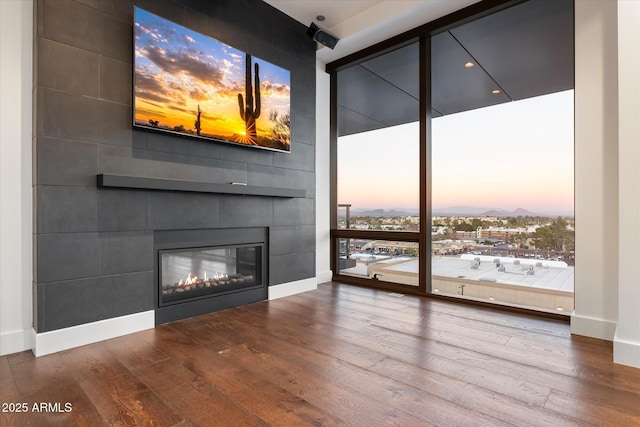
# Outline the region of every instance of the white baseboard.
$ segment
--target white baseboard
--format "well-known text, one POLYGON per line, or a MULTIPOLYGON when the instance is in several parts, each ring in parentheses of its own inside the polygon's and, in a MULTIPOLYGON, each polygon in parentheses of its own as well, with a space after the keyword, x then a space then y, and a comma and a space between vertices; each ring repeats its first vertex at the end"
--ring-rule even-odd
POLYGON ((268 299, 271 300, 288 296, 317 289, 317 281, 315 277, 313 278, 305 279, 301 280, 268 287, 268 299))
POLYGON ((574 314, 571 318, 571 333, 573 334, 585 336, 609 341, 613 341, 615 334, 617 324, 613 321, 583 316, 574 314))
POLYGON ((153 310, 90 323, 43 333, 37 333, 33 332, 33 340, 34 346, 33 351, 35 356, 41 356, 76 347, 148 329, 155 328, 155 314, 153 310))
POLYGON ((640 368, 640 342, 634 342, 622 340, 616 337, 613 343, 613 359, 614 363, 640 368))
MULTIPOLYGON (((10 337, 1 336, 2 350, 5 351, 5 338, 8 343, 6 347, 8 353, 32 349, 35 356, 41 356, 77 347, 155 327, 155 315, 153 310, 144 312, 85 324, 43 333, 36 333, 32 330, 21 335, 22 344, 17 346, 18 337, 10 337)), ((315 277, 268 287, 268 300, 280 298, 316 289, 318 283, 322 283, 326 280, 315 277)), ((332 276, 330 271, 323 274, 324 278, 329 277, 328 282, 332 276)))
POLYGON ((316 275, 317 283, 319 284, 326 283, 331 281, 333 277, 333 273, 330 269, 326 271, 322 272, 317 272, 316 275))
POLYGON ((26 329, 0 334, 0 356, 30 350, 33 348, 31 329, 26 329))

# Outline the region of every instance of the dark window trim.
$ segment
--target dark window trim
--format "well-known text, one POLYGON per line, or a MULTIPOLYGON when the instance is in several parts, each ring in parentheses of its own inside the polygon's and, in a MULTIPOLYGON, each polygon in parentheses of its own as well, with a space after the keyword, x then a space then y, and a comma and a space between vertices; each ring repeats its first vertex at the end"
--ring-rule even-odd
POLYGON ((419 273, 418 282, 420 291, 424 293, 431 293, 431 262, 425 261, 431 258, 432 237, 431 232, 431 148, 432 144, 431 135, 431 37, 421 37, 420 42, 420 59, 419 70, 420 74, 419 87, 420 94, 419 99, 420 118, 419 127, 419 177, 420 181, 419 216, 420 241, 418 250, 419 256, 419 273))
POLYGON ((332 229, 330 233, 331 237, 340 238, 350 238, 372 240, 398 241, 413 242, 420 242, 421 238, 421 233, 408 231, 389 231, 367 230, 341 229, 332 229))

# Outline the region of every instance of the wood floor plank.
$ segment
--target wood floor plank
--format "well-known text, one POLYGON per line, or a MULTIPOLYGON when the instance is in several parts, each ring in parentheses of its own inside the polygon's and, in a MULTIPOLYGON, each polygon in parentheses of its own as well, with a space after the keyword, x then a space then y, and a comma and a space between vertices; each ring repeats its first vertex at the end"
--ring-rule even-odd
MULTIPOLYGON (((448 370, 447 374, 455 377, 455 372, 461 375, 466 375, 471 382, 475 377, 478 382, 484 374, 491 379, 488 385, 498 390, 506 384, 519 384, 509 393, 514 393, 521 399, 542 399, 548 391, 548 385, 557 382, 560 387, 566 390, 574 387, 576 382, 571 377, 567 378, 552 371, 542 371, 526 363, 514 362, 497 358, 488 358, 502 375, 491 375, 483 369, 487 362, 487 358, 482 352, 463 350, 463 355, 459 353, 460 349, 451 344, 443 346, 439 341, 422 337, 418 343, 411 343, 407 346, 406 338, 393 331, 384 330, 384 333, 394 340, 387 342, 384 335, 378 335, 376 339, 365 340, 367 348, 379 350, 384 349, 390 350, 382 352, 389 356, 401 359, 406 356, 418 358, 409 361, 430 369, 442 370, 442 363, 433 364, 435 359, 429 358, 430 366, 423 366, 424 358, 415 352, 415 348, 423 341, 430 344, 423 352, 427 353, 435 349, 441 353, 444 348, 445 354, 453 360, 457 360, 458 367, 448 370), (468 366, 459 363, 460 357, 464 363, 468 360, 474 360, 476 365, 468 366)), ((336 338, 353 343, 361 335, 334 328, 333 333, 340 332, 336 338)), ((523 361, 531 360, 531 356, 523 355, 523 361)), ((606 394, 603 390, 598 389, 598 393, 606 394)), ((448 340, 457 343, 459 339, 448 340)), ((295 323, 291 318, 289 324, 295 323)), ((600 378, 599 382, 606 382, 600 378)), ((623 401, 630 400, 625 397, 623 401)))
POLYGON ((529 353, 538 355, 542 357, 572 361, 579 359, 581 365, 586 370, 590 371, 592 376, 599 376, 603 378, 608 378, 607 382, 616 383, 616 387, 637 393, 640 393, 640 384, 627 374, 633 373, 634 369, 624 366, 612 364, 608 357, 611 353, 610 347, 606 348, 602 347, 598 349, 581 346, 579 352, 577 348, 579 344, 572 346, 568 346, 552 345, 548 343, 543 344, 536 340, 519 337, 512 337, 506 346, 510 348, 516 348, 529 353))
MULTIPOLYGON (((209 326, 205 322, 198 327, 192 319, 187 323, 186 334, 191 335, 189 347, 191 351, 187 353, 179 353, 175 355, 181 366, 188 367, 188 372, 194 376, 197 381, 210 381, 211 386, 233 399, 236 403, 272 425, 344 425, 339 419, 332 417, 313 407, 306 402, 294 396, 266 381, 261 381, 218 355, 227 350, 218 350, 219 344, 210 342, 208 333, 193 335, 194 331, 209 330, 217 330, 217 340, 238 341, 237 334, 230 329, 226 334, 222 329, 209 326)), ((166 366, 154 366, 137 372, 138 376, 157 391, 170 387, 162 378, 166 366)), ((170 373, 178 367, 170 367, 169 377, 177 377, 170 373)), ((179 377, 188 378, 188 374, 180 372, 179 377)), ((174 327, 169 329, 179 334, 174 327)))
POLYGON ((241 427, 264 426, 269 425, 255 415, 245 410, 223 394, 214 389, 201 378, 192 383, 180 385, 171 390, 159 392, 159 396, 165 401, 170 403, 173 409, 183 415, 190 423, 200 426, 237 426, 241 427))
POLYGON ((74 381, 73 372, 64 363, 59 354, 53 354, 35 358, 34 357, 22 359, 11 364, 11 368, 18 391, 21 396, 29 395, 54 384, 66 385, 74 381))
POLYGON ((434 425, 409 413, 390 402, 373 401, 365 390, 347 389, 336 381, 328 381, 320 375, 271 355, 262 352, 246 345, 240 345, 223 354, 227 357, 232 358, 249 367, 253 367, 254 375, 267 375, 275 381, 281 387, 293 394, 303 398, 310 403, 353 425, 372 426, 392 425, 397 426, 424 425, 434 425))
POLYGON ((198 379, 199 375, 186 367, 181 363, 173 359, 165 359, 156 363, 137 369, 133 372, 135 376, 154 392, 158 393, 161 391, 169 391, 174 388, 182 385, 194 383, 198 379))
POLYGON ((548 400, 545 405, 546 408, 574 417, 595 425, 604 426, 640 426, 640 414, 636 413, 630 413, 639 405, 629 406, 622 408, 617 407, 601 402, 594 402, 583 396, 578 396, 553 390, 548 400))
POLYGON ((403 295, 331 282, 306 293, 186 319, 125 336, 37 358, 28 351, 0 357, 0 403, 25 402, 31 407, 28 413, 0 412, 0 426, 44 425, 105 426, 117 425, 202 426, 376 426, 380 425, 417 426, 560 426, 564 425, 634 427, 640 424, 640 370, 612 363, 612 343, 573 335, 565 322, 409 295, 403 295), (44 403, 49 412, 30 410, 33 403, 44 403), (66 402, 72 403, 72 412, 56 411, 66 402))
POLYGON ((330 301, 320 304, 316 301, 298 300, 291 298, 270 301, 270 304, 264 308, 265 314, 272 309, 285 311, 302 316, 307 319, 315 321, 325 321, 327 310, 331 310, 334 314, 332 324, 349 329, 357 330, 370 324, 371 319, 367 316, 356 312, 345 313, 343 310, 337 311, 330 301))
MULTIPOLYGON (((502 376, 511 377, 519 384, 525 387, 524 392, 525 396, 530 385, 551 388, 569 393, 574 393, 578 390, 585 390, 588 394, 589 398, 605 404, 612 401, 612 396, 616 396, 613 405, 624 407, 640 408, 635 402, 640 401, 638 394, 617 388, 613 382, 609 382, 599 379, 570 376, 537 368, 526 363, 520 363, 493 357, 464 348, 464 343, 457 346, 433 341, 426 341, 422 353, 409 350, 416 346, 405 347, 406 341, 384 330, 384 335, 378 335, 377 339, 385 344, 387 349, 392 348, 393 352, 385 351, 389 356, 429 370, 440 371, 438 367, 440 359, 433 359, 428 355, 435 355, 458 363, 460 373, 467 374, 470 381, 480 373, 487 374, 491 381, 495 381, 502 376)), ((640 381, 640 370, 626 367, 620 367, 629 373, 630 381, 640 381)), ((368 345, 377 346, 378 342, 374 340, 368 345)), ((448 376, 456 376, 451 371, 448 376)), ((513 394, 518 390, 514 388, 513 394)))
POLYGON ((386 359, 371 368, 372 371, 380 373, 395 379, 400 382, 413 386, 428 393, 432 393, 466 408, 481 413, 492 416, 505 422, 517 425, 526 425, 534 418, 537 425, 548 426, 570 425, 577 426, 582 425, 578 419, 538 406, 533 406, 513 398, 507 393, 497 393, 484 388, 437 374, 432 371, 426 370, 394 359, 386 359))
POLYGON ((209 315, 205 315, 197 318, 187 319, 183 321, 178 325, 169 324, 165 326, 193 340, 197 340, 206 342, 208 346, 214 349, 222 350, 242 342, 235 335, 222 334, 218 332, 216 324, 208 324, 204 321, 209 315))
POLYGON ((0 357, 0 402, 11 402, 13 398, 18 397, 18 392, 9 363, 8 359, 5 357, 0 357))
POLYGON ((429 423, 441 424, 445 422, 457 425, 490 425, 495 426, 501 424, 497 419, 466 411, 465 407, 457 405, 442 399, 432 393, 425 394, 383 375, 374 374, 371 370, 355 367, 349 363, 331 356, 311 350, 268 336, 256 336, 254 332, 248 330, 237 322, 229 326, 235 331, 247 337, 249 349, 262 354, 279 358, 284 370, 291 372, 296 369, 309 371, 343 387, 365 395, 372 399, 382 402, 395 401, 399 402, 398 408, 429 423), (287 363, 294 363, 298 367, 286 366, 287 363))
MULTIPOLYGON (((417 356, 421 361, 412 360, 412 363, 418 363, 422 366, 428 366, 430 370, 444 375, 499 392, 503 392, 528 404, 536 404, 541 405, 545 402, 550 391, 549 387, 527 382, 508 375, 500 374, 476 367, 469 367, 457 360, 452 360, 430 355, 426 351, 417 356)), ((346 342, 363 344, 358 353, 369 352, 376 355, 377 363, 385 357, 394 357, 403 360, 404 356, 413 357, 416 353, 413 349, 407 348, 401 343, 386 346, 387 352, 381 346, 381 342, 372 337, 362 336, 358 340, 359 335, 351 334, 344 338, 346 342), (372 352, 380 349, 384 354, 372 352)), ((282 342, 288 339, 280 328, 270 339, 282 338, 282 342)), ((317 346, 306 346, 312 351, 321 353, 325 346, 321 344, 317 346)), ((242 332, 244 325, 240 322, 231 323, 235 331, 242 332)), ((294 319, 290 319, 289 325, 297 324, 294 319)), ((336 337, 328 337, 326 342, 331 342, 336 337)), ((374 365, 363 365, 366 367, 374 365)), ((286 347, 286 343, 281 346, 286 347)))
MULTIPOLYGON (((192 357, 193 352, 191 346, 193 341, 183 334, 176 331, 171 325, 165 324, 148 331, 144 331, 136 334, 143 340, 152 345, 157 350, 165 354, 175 360, 182 360, 192 357)), ((182 324, 178 322, 177 324, 182 324)))
POLYGON ((8 355, 6 357, 9 364, 10 365, 21 362, 27 360, 31 360, 35 358, 34 354, 30 351, 22 351, 24 352, 20 352, 8 355))
POLYGON ((229 321, 238 321, 233 324, 246 323, 263 330, 265 334, 269 334, 279 339, 312 349, 318 352, 330 352, 336 357, 358 366, 365 367, 371 366, 386 356, 374 349, 366 349, 361 346, 353 344, 346 340, 336 343, 335 338, 331 332, 334 328, 319 324, 303 327, 291 323, 291 318, 284 313, 277 313, 282 322, 269 326, 265 323, 268 317, 262 315, 258 316, 247 311, 237 311, 228 315, 229 321))
MULTIPOLYGON (((511 316, 504 316, 504 312, 498 309, 457 304, 405 294, 401 299, 406 308, 418 309, 424 312, 424 317, 427 321, 433 313, 442 313, 488 324, 492 324, 505 326, 522 331, 528 331, 568 338, 570 334, 566 322, 538 318, 525 314, 519 314, 511 316)), ((366 288, 351 287, 339 284, 344 290, 337 294, 333 294, 323 289, 319 290, 335 300, 346 301, 362 302, 361 294, 368 295, 366 288)), ((379 291, 379 296, 375 299, 371 299, 367 304, 383 304, 387 301, 397 303, 398 298, 391 296, 386 292, 379 291)))
MULTIPOLYGON (((412 323, 416 323, 425 321, 419 310, 408 310, 406 305, 402 304, 397 304, 395 300, 389 302, 374 304, 373 303, 365 304, 358 301, 354 301, 345 299, 332 299, 330 304, 334 307, 349 310, 353 310, 362 314, 365 319, 370 320, 372 316, 412 323)), ((292 296, 291 301, 304 301, 313 297, 303 294, 292 296)))
POLYGON ((157 425, 169 426, 176 424, 184 419, 178 412, 171 409, 154 393, 133 375, 128 373, 102 380, 97 380, 95 375, 88 375, 78 382, 100 414, 105 423, 110 426, 157 425))
POLYGON ((106 349, 101 342, 92 344, 68 350, 57 353, 67 367, 72 367, 70 370, 79 381, 86 380, 94 380, 107 381, 116 378, 129 372, 120 359, 113 355, 106 349))
POLYGON ((278 386, 276 381, 269 377, 263 372, 257 375, 234 359, 230 360, 224 354, 232 350, 225 350, 207 360, 206 364, 193 367, 204 379, 233 400, 271 425, 291 426, 290 425, 300 426, 304 425, 341 426, 348 425, 344 421, 312 405, 301 397, 297 396, 278 386), (214 365, 216 369, 211 369, 209 362, 214 365))
POLYGON ((78 383, 56 384, 51 385, 25 397, 24 400, 31 410, 22 419, 25 425, 42 426, 51 426, 55 425, 66 426, 91 427, 102 425, 103 420, 96 408, 78 383))
POLYGON ((161 352, 147 342, 131 335, 119 337, 99 343, 115 358, 125 367, 130 370, 139 369, 143 367, 148 366, 159 361, 167 359, 167 355, 161 352))
MULTIPOLYGON (((474 327, 464 327, 439 319, 431 319, 417 325, 403 324, 392 325, 391 329, 415 335, 426 336, 429 334, 454 334, 462 339, 466 338, 479 339, 485 342, 500 346, 506 345, 511 340, 512 336, 505 331, 498 333, 493 331, 489 331, 477 325, 474 327)), ((389 323, 373 321, 372 325, 381 326, 390 329, 389 323)))

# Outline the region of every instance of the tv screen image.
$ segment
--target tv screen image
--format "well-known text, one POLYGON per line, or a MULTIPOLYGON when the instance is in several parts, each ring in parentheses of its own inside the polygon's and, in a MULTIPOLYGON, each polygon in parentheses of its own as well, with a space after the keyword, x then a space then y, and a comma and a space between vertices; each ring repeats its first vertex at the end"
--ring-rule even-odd
POLYGON ((282 68, 139 8, 135 6, 134 44, 134 126, 197 138, 227 142, 286 152, 290 152, 290 72, 282 68))

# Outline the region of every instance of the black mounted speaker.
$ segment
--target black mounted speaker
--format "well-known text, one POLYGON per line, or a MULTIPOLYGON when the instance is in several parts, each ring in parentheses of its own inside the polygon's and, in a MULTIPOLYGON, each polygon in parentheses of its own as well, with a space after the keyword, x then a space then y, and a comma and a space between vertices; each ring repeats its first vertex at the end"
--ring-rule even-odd
POLYGON ((307 35, 315 41, 331 49, 335 47, 339 39, 328 32, 314 23, 311 23, 307 31, 307 35))

